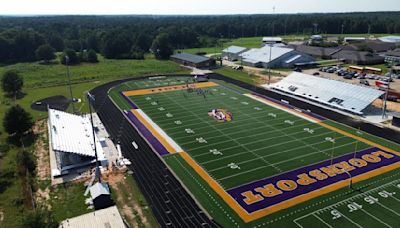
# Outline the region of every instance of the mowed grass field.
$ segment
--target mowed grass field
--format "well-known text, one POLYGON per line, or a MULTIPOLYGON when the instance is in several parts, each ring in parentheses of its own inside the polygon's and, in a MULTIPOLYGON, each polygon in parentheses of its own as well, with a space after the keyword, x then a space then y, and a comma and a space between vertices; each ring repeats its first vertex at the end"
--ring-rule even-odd
MULTIPOLYGON (((208 173, 214 179, 226 190, 254 181, 280 174, 291 170, 371 147, 362 142, 330 130, 310 121, 252 99, 242 94, 250 92, 233 85, 218 81, 218 86, 206 88, 206 97, 195 92, 175 91, 129 97, 141 109, 208 173), (214 108, 221 108, 233 113, 233 121, 221 123, 207 115, 214 108), (334 143, 328 139, 334 139, 334 143)), ((377 225, 395 227, 399 224, 400 206, 400 191, 397 179, 399 174, 396 170, 354 185, 359 191, 344 189, 339 190, 249 223, 244 223, 236 214, 180 156, 176 154, 163 157, 167 163, 212 217, 225 227, 239 226, 244 227, 256 227, 268 225, 275 227, 373 227, 377 225)), ((148 88, 186 83, 190 79, 170 77, 163 79, 132 81, 122 84, 110 91, 110 95, 121 109, 130 109, 129 105, 119 96, 118 92, 143 88, 148 88)), ((355 130, 326 119, 326 123, 399 151, 399 145, 355 130)))

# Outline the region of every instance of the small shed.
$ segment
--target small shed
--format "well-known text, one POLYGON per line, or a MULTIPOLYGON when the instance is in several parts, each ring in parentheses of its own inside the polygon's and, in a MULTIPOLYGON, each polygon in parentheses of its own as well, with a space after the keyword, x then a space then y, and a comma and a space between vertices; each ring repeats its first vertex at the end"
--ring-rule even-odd
POLYGON ((94 206, 96 210, 97 210, 109 207, 113 205, 114 205, 114 203, 111 198, 111 195, 108 184, 106 183, 101 183, 99 182, 90 187, 90 189, 89 189, 93 203, 94 206))

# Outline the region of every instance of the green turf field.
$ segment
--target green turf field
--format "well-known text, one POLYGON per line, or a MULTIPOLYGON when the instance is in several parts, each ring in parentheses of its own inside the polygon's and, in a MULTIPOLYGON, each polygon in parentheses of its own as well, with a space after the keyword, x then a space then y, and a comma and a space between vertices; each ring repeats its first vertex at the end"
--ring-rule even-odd
MULTIPOLYGON (((181 90, 128 97, 170 137, 226 191, 251 182, 276 175, 371 147, 366 143, 329 129, 285 110, 261 103, 244 95, 251 92, 218 80, 218 86, 203 89, 206 95, 181 90), (208 115, 209 110, 217 108, 232 112, 233 120, 228 122, 219 122, 208 115)), ((357 191, 344 188, 324 195, 247 223, 243 222, 237 215, 188 163, 177 154, 173 154, 162 157, 193 194, 200 203, 217 222, 226 227, 238 226, 255 227, 266 225, 277 227, 371 227, 378 226, 395 227, 400 224, 400 181, 397 181, 399 171, 395 170, 353 185, 357 191)), ((110 91, 110 95, 120 108, 126 110, 130 109, 130 105, 119 96, 119 91, 123 91, 172 85, 182 84, 191 79, 169 77, 165 78, 127 82, 116 87, 110 91)), ((329 120, 323 120, 325 124, 341 129, 399 152, 399 145, 387 141, 339 124, 329 120)))

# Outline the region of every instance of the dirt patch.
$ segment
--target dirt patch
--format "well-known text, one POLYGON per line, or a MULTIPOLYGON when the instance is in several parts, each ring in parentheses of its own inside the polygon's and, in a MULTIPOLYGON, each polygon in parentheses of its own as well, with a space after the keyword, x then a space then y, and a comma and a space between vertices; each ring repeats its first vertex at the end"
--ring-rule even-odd
POLYGON ((37 165, 36 170, 37 178, 41 181, 50 179, 51 172, 50 171, 50 162, 48 146, 47 124, 47 120, 41 120, 36 122, 33 128, 33 131, 35 135, 39 135, 35 143, 35 149, 34 153, 36 158, 37 165))
POLYGON ((117 198, 116 200, 119 207, 124 217, 132 227, 142 227, 143 225, 146 227, 152 227, 144 213, 142 208, 139 203, 134 200, 133 193, 130 189, 129 183, 126 181, 124 173, 117 173, 113 172, 108 174, 108 175, 102 178, 107 181, 114 191, 117 198))
POLYGON ((49 204, 50 196, 50 189, 48 186, 46 189, 42 190, 43 189, 38 189, 35 194, 36 199, 36 203, 42 205, 44 205, 50 212, 51 208, 51 205, 49 204))
MULTIPOLYGON (((400 103, 389 101, 387 101, 387 110, 389 111, 400 112, 400 103)), ((383 100, 379 99, 378 99, 376 100, 372 103, 375 107, 379 108, 382 108, 383 106, 383 100)))

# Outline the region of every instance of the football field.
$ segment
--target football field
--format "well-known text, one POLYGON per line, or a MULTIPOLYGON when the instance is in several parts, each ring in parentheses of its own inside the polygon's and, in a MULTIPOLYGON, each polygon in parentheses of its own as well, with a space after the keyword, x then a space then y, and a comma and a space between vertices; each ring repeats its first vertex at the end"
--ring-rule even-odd
MULTIPOLYGON (((397 175, 400 162, 397 145, 389 143, 385 145, 370 139, 366 133, 355 130, 349 131, 330 123, 331 121, 307 111, 298 109, 287 104, 220 81, 194 83, 191 78, 172 77, 160 78, 126 82, 110 90, 110 96, 152 146, 155 151, 171 168, 211 216, 215 217, 217 209, 226 217, 221 223, 225 225, 230 223, 236 226, 250 226, 267 225, 274 218, 281 218, 285 210, 293 210, 308 201, 312 202, 338 191, 348 191, 348 186, 356 188, 357 183, 382 175, 393 177, 397 175)), ((310 224, 318 224, 329 227, 370 227, 375 223, 358 224, 357 219, 350 219, 358 213, 370 214, 371 219, 377 224, 392 227, 398 223, 400 210, 400 196, 396 196, 399 182, 392 181, 384 188, 361 193, 353 190, 354 198, 346 198, 337 204, 333 203, 314 210, 303 210, 289 219, 292 226, 306 227, 310 224), (390 209, 385 218, 375 212, 382 205, 390 209), (368 193, 378 193, 382 195, 373 196, 368 193)))

